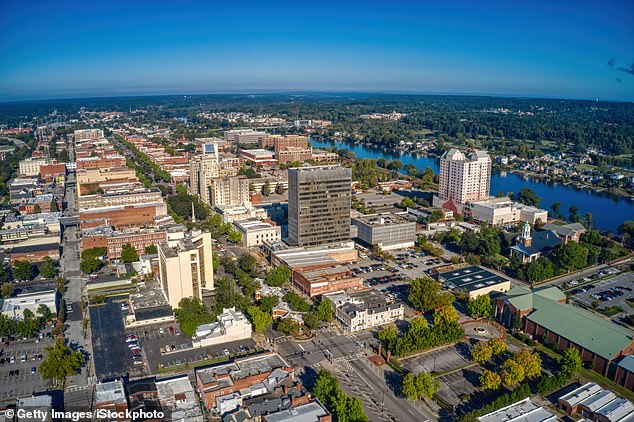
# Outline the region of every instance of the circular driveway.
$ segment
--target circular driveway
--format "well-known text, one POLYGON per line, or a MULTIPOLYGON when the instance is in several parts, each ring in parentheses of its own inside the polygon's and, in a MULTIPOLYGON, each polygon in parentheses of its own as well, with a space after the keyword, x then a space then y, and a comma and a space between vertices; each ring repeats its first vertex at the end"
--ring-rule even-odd
POLYGON ((504 335, 500 329, 495 325, 485 320, 480 321, 471 321, 463 323, 462 326, 465 332, 465 336, 468 338, 472 338, 480 340, 488 340, 494 337, 503 337, 504 335))

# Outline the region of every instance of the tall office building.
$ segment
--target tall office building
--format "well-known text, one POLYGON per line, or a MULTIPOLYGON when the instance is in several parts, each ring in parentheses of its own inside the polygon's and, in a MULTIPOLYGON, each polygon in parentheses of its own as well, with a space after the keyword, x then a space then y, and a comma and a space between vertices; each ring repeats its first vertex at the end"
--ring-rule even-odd
POLYGON ((340 242, 350 240, 351 212, 351 169, 339 166, 312 166, 288 169, 288 195, 289 199, 288 216, 289 243, 293 245, 306 246, 340 242))
POLYGON ((179 240, 173 246, 168 243, 161 243, 158 248, 159 260, 159 280, 172 308, 176 308, 182 298, 191 297, 202 299, 202 289, 213 290, 214 286, 212 263, 211 233, 196 233, 179 240))
POLYGON ((489 198, 490 192, 491 162, 490 156, 485 151, 477 150, 472 152, 467 156, 457 149, 452 148, 440 159, 439 190, 438 195, 434 197, 434 206, 446 208, 462 214, 464 206, 468 202, 485 200, 489 198))
POLYGON ((213 207, 224 206, 230 206, 245 205, 250 203, 249 179, 244 176, 232 176, 228 177, 213 179, 210 184, 209 189, 210 203, 213 207))
POLYGON ((240 166, 238 157, 227 155, 220 155, 216 144, 204 144, 202 147, 202 156, 194 157, 190 162, 190 190, 192 194, 197 194, 202 201, 211 204, 210 190, 213 180, 221 177, 234 176, 238 173, 240 166))

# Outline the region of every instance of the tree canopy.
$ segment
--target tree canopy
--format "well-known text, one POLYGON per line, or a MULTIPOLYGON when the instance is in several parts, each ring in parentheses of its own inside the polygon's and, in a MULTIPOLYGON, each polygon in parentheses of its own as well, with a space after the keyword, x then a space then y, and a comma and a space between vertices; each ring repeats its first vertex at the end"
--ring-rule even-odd
POLYGON ((179 302, 179 306, 175 310, 175 316, 183 333, 191 338, 199 325, 213 322, 215 319, 210 310, 197 298, 191 298, 185 297, 179 302))

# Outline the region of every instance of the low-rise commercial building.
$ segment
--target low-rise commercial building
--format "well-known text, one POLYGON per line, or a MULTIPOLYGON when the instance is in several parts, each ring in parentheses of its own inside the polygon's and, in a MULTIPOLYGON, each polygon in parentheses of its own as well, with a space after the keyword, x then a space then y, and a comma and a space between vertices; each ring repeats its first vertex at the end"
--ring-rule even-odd
POLYGON ((512 201, 507 197, 493 198, 481 201, 477 201, 466 203, 464 211, 465 215, 470 217, 479 222, 485 222, 491 225, 503 225, 524 222, 534 225, 539 221, 542 223, 547 223, 548 213, 546 210, 512 201))
POLYGON ((262 416, 262 421, 265 422, 332 422, 332 416, 321 402, 317 400, 314 400, 307 403, 274 413, 262 416))
POLYGON ((532 402, 529 397, 520 401, 479 417, 478 418, 478 422, 549 422, 558 420, 557 416, 551 413, 542 407, 532 402))
POLYGON ((328 299, 332 304, 337 319, 347 331, 354 332, 375 327, 382 325, 391 323, 404 318, 404 304, 396 302, 389 302, 384 295, 373 289, 369 289, 361 291, 348 293, 342 292, 331 293, 323 296, 324 299, 328 299))
POLYGON ((355 276, 347 265, 341 265, 332 267, 303 271, 294 271, 292 277, 294 285, 305 294, 312 297, 339 291, 349 291, 358 290, 363 288, 363 279, 355 276))
POLYGON ((40 170, 41 167, 49 163, 49 160, 45 158, 27 158, 19 162, 19 173, 24 176, 39 176, 40 170))
POLYGON ((240 150, 239 156, 248 162, 255 167, 275 165, 279 162, 274 158, 274 152, 268 150, 260 149, 252 149, 250 150, 240 150))
POLYGON ((148 203, 159 203, 163 201, 161 191, 157 188, 150 189, 144 188, 137 188, 135 189, 99 194, 83 195, 78 198, 78 207, 79 211, 84 211, 89 209, 113 206, 121 206, 148 203))
POLYGON ((23 319, 25 309, 31 311, 34 315, 38 315, 37 311, 39 307, 43 305, 49 308, 52 314, 56 314, 58 309, 57 305, 58 301, 57 291, 53 290, 48 291, 28 293, 23 293, 11 298, 0 299, 0 306, 2 314, 10 318, 19 319, 23 319))
POLYGON ((81 240, 82 250, 90 249, 98 247, 103 247, 107 248, 107 255, 109 260, 116 260, 121 258, 123 246, 127 244, 131 244, 140 256, 146 253, 145 248, 149 246, 157 245, 167 240, 167 234, 165 231, 147 230, 139 230, 135 232, 123 232, 114 230, 109 226, 101 226, 82 230, 82 236, 81 240))
POLYGON ((628 400, 616 396, 613 392, 604 389, 594 382, 589 382, 560 397, 557 402, 558 407, 563 410, 571 416, 580 416, 590 421, 597 422, 608 422, 629 421, 634 419, 634 405, 628 400))
POLYGON ((111 226, 118 230, 154 226, 155 218, 167 215, 167 208, 165 202, 157 202, 155 203, 145 203, 130 205, 125 205, 104 207, 87 209, 79 212, 80 227, 83 229, 107 225, 111 226))
POLYGON ((128 408, 128 403, 122 380, 113 380, 115 381, 100 383, 95 386, 95 408, 100 409, 105 409, 114 412, 125 412, 128 408))
POLYGON ((458 268, 442 272, 438 274, 438 280, 447 288, 464 294, 470 299, 474 299, 480 296, 489 294, 493 292, 507 292, 511 287, 511 282, 507 279, 481 267, 475 266, 467 266, 469 267, 458 268))
POLYGON ((367 215, 359 216, 352 219, 352 224, 357 227, 357 237, 367 246, 373 247, 376 246, 383 250, 392 250, 413 247, 416 239, 416 222, 408 220, 399 215, 390 213, 367 215))
POLYGON ((245 205, 231 206, 222 206, 216 207, 216 211, 222 218, 223 223, 232 223, 240 220, 265 219, 268 215, 267 210, 263 208, 256 208, 249 204, 245 205))
POLYGON ((234 221, 233 224, 236 230, 242 235, 241 244, 246 247, 255 247, 263 245, 266 242, 276 242, 281 240, 281 227, 269 222, 255 219, 257 220, 246 220, 234 221))
POLYGON ((275 156, 279 163, 298 162, 303 162, 312 159, 312 148, 308 147, 298 147, 290 146, 283 149, 277 150, 276 149, 275 156))
POLYGON ((242 312, 235 310, 235 306, 224 310, 217 318, 216 322, 199 326, 196 331, 192 339, 194 347, 205 347, 250 338, 252 333, 252 328, 251 324, 242 312))
POLYGON ((158 392, 158 396, 162 409, 172 422, 203 422, 204 420, 197 396, 192 385, 187 375, 158 381, 155 384, 158 392))
POLYGON ((223 132, 224 140, 237 143, 238 144, 253 144, 258 143, 260 138, 268 135, 266 132, 254 130, 255 129, 233 129, 231 130, 227 130, 223 132))

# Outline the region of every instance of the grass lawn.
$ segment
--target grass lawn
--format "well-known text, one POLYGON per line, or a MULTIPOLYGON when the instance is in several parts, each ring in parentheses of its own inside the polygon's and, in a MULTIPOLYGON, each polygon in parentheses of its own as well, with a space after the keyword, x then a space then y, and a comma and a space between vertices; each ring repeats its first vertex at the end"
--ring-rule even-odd
POLYGON ((630 307, 634 308, 634 299, 627 299, 626 301, 630 307))
POLYGON ((627 255, 630 251, 616 242, 612 241, 608 249, 614 254, 619 257, 627 255))
POLYGON ((576 166, 576 169, 580 171, 587 170, 593 170, 597 167, 589 164, 580 164, 576 166))

